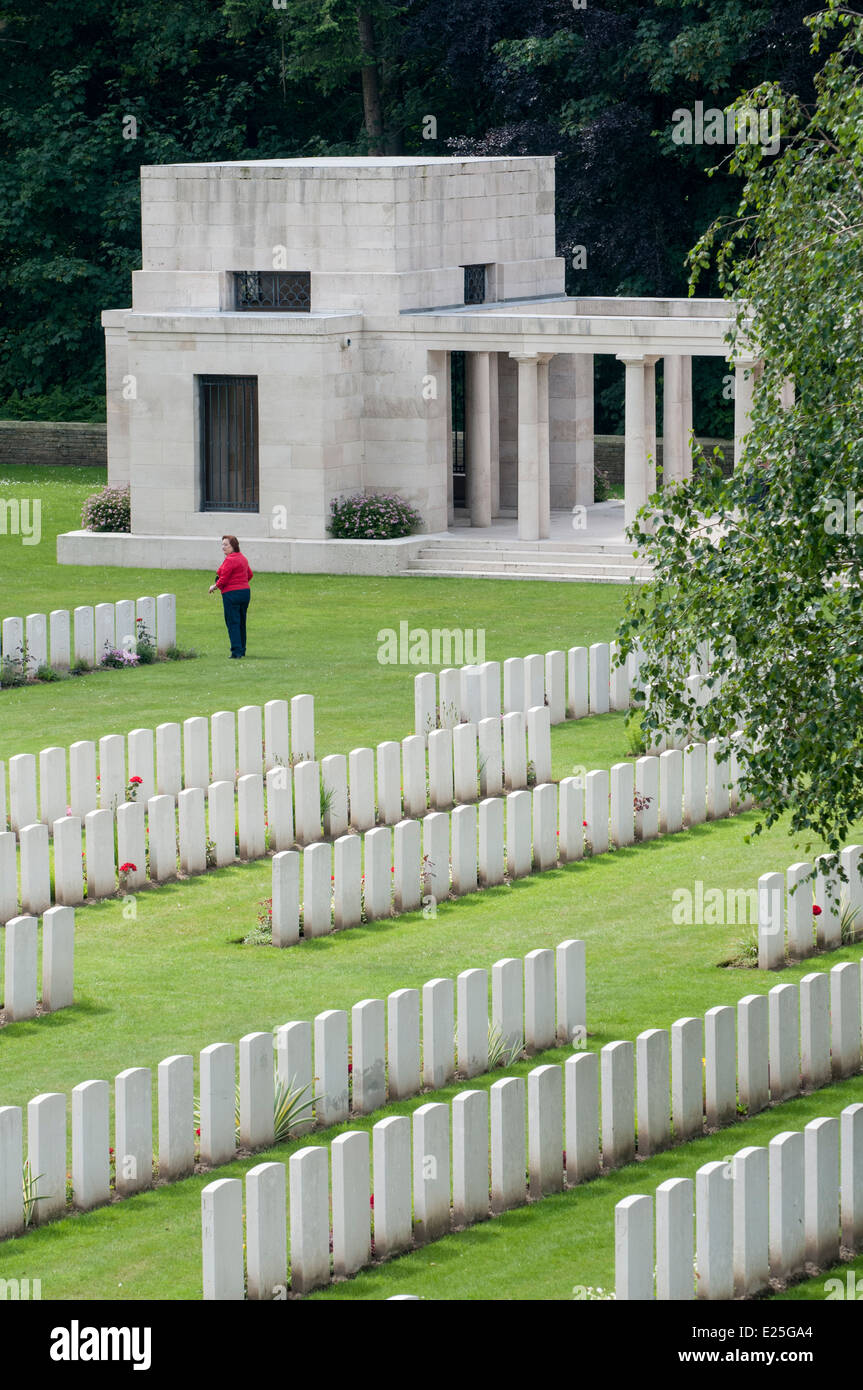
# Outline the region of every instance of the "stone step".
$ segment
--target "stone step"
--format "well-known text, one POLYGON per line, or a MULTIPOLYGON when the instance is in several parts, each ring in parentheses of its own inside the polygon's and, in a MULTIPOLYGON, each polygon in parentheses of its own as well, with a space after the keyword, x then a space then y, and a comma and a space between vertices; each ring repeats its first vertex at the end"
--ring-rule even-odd
POLYGON ((600 564, 608 566, 623 566, 631 568, 641 568, 641 562, 635 559, 631 551, 617 554, 590 550, 581 551, 535 550, 516 551, 506 548, 486 550, 466 546, 457 548, 437 549, 425 547, 415 555, 415 560, 458 566, 466 562, 493 564, 504 562, 535 565, 600 564))
POLYGON ((451 539, 429 539, 423 549, 439 553, 456 554, 480 549, 483 553, 498 552, 541 555, 546 554, 592 555, 599 554, 614 556, 631 557, 633 553, 632 545, 624 541, 564 541, 556 539, 552 542, 546 541, 539 545, 532 541, 520 541, 515 538, 488 540, 471 536, 469 540, 458 542, 451 539))
POLYGON ((528 567, 515 570, 494 570, 489 568, 471 571, 460 571, 453 569, 421 569, 414 566, 401 571, 404 577, 475 578, 479 579, 520 580, 536 580, 550 582, 569 582, 629 584, 631 576, 615 567, 606 573, 600 573, 598 569, 588 568, 583 573, 563 572, 550 573, 546 572, 537 572, 528 567))

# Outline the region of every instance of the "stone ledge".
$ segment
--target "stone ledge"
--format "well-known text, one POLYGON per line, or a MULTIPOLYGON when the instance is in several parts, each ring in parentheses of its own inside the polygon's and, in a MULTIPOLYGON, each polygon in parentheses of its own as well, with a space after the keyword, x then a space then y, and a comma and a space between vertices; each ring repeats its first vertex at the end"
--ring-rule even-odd
MULTIPOLYGON (((427 541, 427 536, 423 534, 392 540, 341 540, 251 539, 243 544, 243 550, 253 570, 265 573, 296 573, 382 576, 403 574, 427 541)), ((57 535, 57 563, 69 565, 201 570, 213 575, 220 562, 218 537, 147 535, 127 533, 97 533, 79 530, 57 535)))

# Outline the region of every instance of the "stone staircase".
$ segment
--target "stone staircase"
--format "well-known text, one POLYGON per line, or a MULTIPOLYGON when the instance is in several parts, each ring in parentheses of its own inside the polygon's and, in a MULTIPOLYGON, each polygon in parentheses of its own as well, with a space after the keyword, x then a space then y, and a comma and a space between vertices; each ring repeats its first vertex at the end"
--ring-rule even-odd
POLYGON ((408 564, 404 574, 437 577, 462 577, 609 583, 627 583, 633 578, 645 580, 650 577, 649 566, 633 558, 632 549, 625 542, 550 540, 539 542, 518 541, 514 539, 460 539, 451 537, 430 540, 408 564))

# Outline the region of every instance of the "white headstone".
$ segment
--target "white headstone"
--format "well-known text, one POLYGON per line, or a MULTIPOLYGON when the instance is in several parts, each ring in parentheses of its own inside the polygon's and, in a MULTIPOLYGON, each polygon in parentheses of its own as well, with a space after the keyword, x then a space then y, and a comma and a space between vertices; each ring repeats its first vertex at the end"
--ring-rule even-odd
POLYGON ((256 1301, 269 1301, 283 1297, 287 1284, 286 1169, 284 1163, 266 1162, 249 1169, 246 1176, 246 1247, 248 1299, 256 1301))
POLYGON ((15 1235, 24 1229, 24 1214, 22 1184, 23 1157, 22 1124, 22 1111, 20 1107, 0 1106, 0 1238, 15 1235))
POLYGON ((28 670, 32 673, 48 664, 48 644, 47 621, 46 615, 41 613, 33 613, 26 616, 25 629, 28 663, 28 670))
POLYGON ((138 641, 147 640, 152 644, 156 644, 157 634, 156 607, 155 597, 150 596, 143 596, 136 599, 136 636, 138 641))
POLYGON ((582 647, 571 647, 567 653, 568 692, 567 697, 567 718, 576 719, 587 717, 590 711, 588 689, 588 648, 582 647))
POLYGON ((310 845, 320 840, 322 836, 321 794, 320 771, 317 761, 303 761, 295 766, 293 775, 295 799, 295 831, 297 842, 301 845, 310 845))
POLYGON ((419 991, 415 989, 401 989, 389 994, 387 1001, 387 1043, 389 1100, 393 1101, 403 1099, 416 1094, 420 1088, 420 1024, 419 991))
POLYGON ((384 1000, 366 999, 354 1005, 351 1012, 352 1108, 358 1114, 371 1114, 386 1103, 386 1025, 384 1000))
POLYGON ((425 814, 427 797, 426 782, 426 764, 425 741, 422 735, 417 734, 406 737, 402 742, 402 754, 404 813, 407 818, 425 814))
POLYGON ((175 1181, 193 1172, 195 1155, 194 1074, 192 1055, 173 1055, 158 1063, 157 1083, 158 1091, 158 1158, 160 1179, 175 1181))
POLYGON ((265 769, 269 771, 279 766, 289 767, 290 762, 289 711, 288 702, 282 699, 267 701, 264 707, 264 725, 265 769))
POLYGON ((566 715, 566 653, 561 650, 554 650, 545 654, 545 691, 548 702, 550 722, 554 725, 564 722, 566 715))
POLYGON ((154 796, 147 801, 147 819, 149 834, 149 874, 152 881, 162 882, 177 878, 177 838, 174 799, 168 796, 154 796))
POLYGON ((71 1006, 74 1001, 74 941, 75 915, 73 906, 58 905, 45 910, 42 923, 42 1005, 45 1010, 51 1012, 71 1006))
POLYGON ((557 1034, 558 1042, 578 1047, 583 1046, 586 1036, 586 986, 585 943, 580 940, 568 939, 558 945, 555 952, 556 968, 557 1034))
POLYGON ((181 730, 179 724, 170 722, 158 725, 156 729, 156 785, 157 793, 178 796, 182 788, 181 730))
POLYGON ((608 1169, 631 1161, 635 1155, 634 1106, 634 1048, 630 1041, 616 1041, 603 1047, 600 1054, 601 1076, 601 1124, 603 1165, 608 1169))
POLYGON ((861 987, 859 963, 847 961, 833 967, 830 971, 830 1003, 832 1070, 834 1079, 850 1076, 859 1071, 861 1046, 861 987))
POLYGON ((441 728, 452 728, 459 722, 461 697, 461 674, 459 669, 445 668, 439 672, 439 717, 438 722, 441 728))
POLYGON ((499 718, 490 717, 481 719, 477 727, 479 783, 481 795, 485 797, 499 796, 503 789, 503 768, 501 722, 499 718))
POLYGON ((745 1106, 750 1116, 767 1106, 769 1094, 768 1073, 768 1038, 769 1034, 768 1013, 768 999, 762 995, 746 995, 738 1001, 737 1027, 738 1069, 738 1091, 740 1104, 745 1106))
POLYGON ((555 999, 554 954, 550 949, 539 948, 528 952, 524 959, 525 979, 525 1037, 527 1047, 535 1052, 540 1052, 554 1045, 556 1032, 555 1019, 555 999))
POLYGON ((611 840, 616 848, 633 844, 635 837, 635 823, 634 800, 635 795, 634 770, 632 763, 619 763, 612 766, 610 773, 610 800, 611 840))
POLYGON ((859 1251, 863 1245, 863 1103, 853 1103, 842 1110, 840 1118, 840 1204, 842 1244, 850 1250, 859 1251))
POLYGON ((363 904, 362 839, 359 835, 344 835, 335 840, 333 848, 334 862, 333 869, 334 925, 337 930, 359 925, 362 919, 363 904))
POLYGON ((222 867, 236 860, 235 800, 233 781, 219 781, 211 784, 208 790, 208 808, 209 838, 213 845, 213 853, 216 867, 222 867))
POLYGON ((7 1021, 16 1022, 35 1017, 37 1001, 37 920, 35 915, 22 915, 10 919, 5 928, 4 971, 4 1002, 7 1021))
POLYGON ((343 1122, 349 1116, 348 1069, 348 1016, 345 1010, 328 1010, 315 1016, 314 1022, 315 1112, 318 1124, 323 1127, 343 1122))
POLYGON ((19 754, 9 758, 9 805, 11 829, 17 833, 25 826, 31 825, 39 820, 37 799, 36 757, 32 754, 19 754))
POLYGON ((454 772, 453 781, 455 802, 460 803, 477 801, 478 766, 477 755, 477 725, 472 722, 457 725, 452 731, 454 772))
POLYGON ((453 1141, 453 1218, 455 1226, 466 1226, 489 1216, 489 1109, 488 1096, 485 1091, 466 1090, 459 1093, 454 1097, 452 1108, 453 1141))
POLYGON ((236 1147, 236 1102, 235 1049, 231 1044, 217 1043, 203 1048, 200 1054, 200 1152, 202 1161, 216 1167, 233 1159, 236 1147))
POLYGON ((450 817, 443 812, 431 812, 423 818, 424 906, 426 897, 431 897, 434 901, 433 905, 446 899, 450 891, 449 842, 450 834, 450 817))
POLYGON ((290 705, 291 750, 295 761, 310 761, 315 759, 314 697, 308 693, 292 697, 290 705))
POLYGON ((563 1189, 563 1130, 562 1075, 560 1065, 544 1065, 532 1069, 528 1075, 528 1160, 530 1197, 534 1199, 563 1189))
POLYGON ((90 667, 94 666, 95 655, 94 611, 92 607, 82 606, 74 608, 74 662, 85 662, 90 667))
POLYGON ((78 1210, 88 1210, 110 1200, 109 1141, 109 1086, 105 1080, 89 1080, 74 1087, 71 1092, 72 1106, 72 1170, 73 1204, 78 1210))
POLYGON ((22 827, 19 837, 20 855, 21 908, 23 912, 39 915, 51 904, 50 857, 48 827, 40 823, 22 827))
POLYGON ((96 659, 96 664, 100 664, 108 652, 116 649, 115 616, 115 606, 111 603, 100 603, 95 606, 94 613, 94 635, 96 659))
POLYGON ((266 779, 266 799, 268 842, 268 848, 275 852, 282 852, 290 848, 295 842, 293 814, 292 777, 290 766, 280 765, 267 772, 266 779))
POLYGON ((365 878, 364 901, 366 920, 375 920, 390 916, 392 908, 392 882, 393 874, 392 851, 392 835, 389 826, 381 826, 375 829, 367 831, 364 837, 364 862, 365 878))
POLYGON ((433 672, 421 672, 414 677, 414 703, 415 735, 426 740, 429 732, 436 727, 437 716, 436 678, 433 672))
POLYGON ((276 1062, 278 1079, 283 1088, 300 1096, 305 1107, 302 1117, 291 1130, 293 1134, 305 1133, 314 1128, 314 1120, 311 1113, 313 1097, 312 1024, 307 1021, 293 1021, 280 1026, 276 1031, 276 1062))
POLYGON ((395 912, 403 913, 417 910, 422 903, 422 826, 417 820, 406 820, 398 823, 393 829, 394 895, 395 912))
POLYGON ((209 746, 208 723, 204 717, 194 717, 185 720, 183 726, 183 774, 185 788, 199 786, 206 790, 210 784, 209 769, 209 746))
POLYGON ((581 859, 584 853, 584 781, 582 776, 563 778, 559 785, 559 854, 561 863, 574 862, 581 859))
POLYGON ((140 778, 137 794, 132 799, 141 801, 146 804, 155 794, 154 754, 154 735, 151 729, 135 729, 128 734, 128 773, 130 786, 135 778, 140 778))
POLYGON ((540 654, 532 654, 524 658, 525 685, 524 700, 524 709, 525 713, 532 707, 544 705, 545 695, 545 657, 540 654))
POLYGON ((780 984, 768 992, 769 1020, 769 1077, 771 1102, 775 1104, 798 1093, 800 1084, 799 1027, 799 995, 797 985, 780 984))
MULTIPOLYGON (((118 870, 122 872, 123 886, 127 891, 135 891, 146 883, 146 826, 144 805, 137 802, 125 802, 117 808, 118 870)), ((55 857, 56 855, 56 827, 55 829, 55 857)))
POLYGON ((320 936, 330 932, 332 925, 331 909, 332 893, 332 853, 329 843, 320 843, 304 848, 303 857, 303 934, 306 939, 320 936))
POLYGON ((153 1174, 152 1076, 149 1068, 130 1068, 119 1073, 115 1079, 115 1188, 118 1194, 127 1195, 151 1186, 153 1174))
POLYGON ((351 751, 349 755, 349 787, 350 823, 353 828, 360 831, 372 828, 375 822, 374 775, 374 751, 368 748, 359 748, 351 751))
POLYGON ((540 872, 557 866, 557 787, 551 783, 545 783, 534 788, 532 796, 533 818, 533 867, 540 872))
POLYGON ((769 1142, 769 1250, 771 1278, 785 1280, 802 1270, 806 1254, 804 1221, 805 1151, 804 1135, 800 1132, 782 1132, 769 1142))
POLYGON ((24 638, 24 626, 23 619, 19 617, 8 617, 2 620, 2 657, 4 663, 16 663, 22 661, 24 638))
POLYGON ((531 819, 532 800, 530 792, 526 790, 518 790, 508 794, 506 798, 506 864, 508 876, 512 879, 525 876, 531 872, 532 850, 531 819))
POLYGON ((295 1294, 305 1293, 330 1281, 330 1220, 329 1153, 326 1146, 312 1146, 293 1153, 289 1160, 291 1291, 295 1294))
POLYGON ((478 812, 479 845, 478 856, 478 881, 486 887, 504 882, 504 802, 499 798, 483 800, 479 805, 478 812))
POLYGON ((110 810, 91 811, 85 818, 86 857, 87 871, 87 896, 89 901, 110 896, 116 890, 116 877, 114 855, 114 819, 110 810))
POLYGON ((639 1034, 636 1039, 637 1128, 639 1156, 646 1157, 667 1147, 670 1143, 669 1085, 669 1036, 667 1030, 651 1029, 639 1034))
POLYGON ((206 1185, 201 1193, 202 1233, 202 1270, 203 1300, 208 1301, 244 1301, 244 1272, 243 1249, 244 1241, 242 1183, 237 1179, 219 1179, 206 1185))
POLYGON ((523 712, 525 708, 525 681, 524 658, 511 658, 504 661, 503 666, 503 709, 505 715, 514 712, 523 712))
POLYGON ((594 856, 606 852, 609 847, 609 774, 605 769, 588 772, 585 779, 585 837, 594 856))
POLYGON ((732 1158, 733 1206, 733 1252, 735 1297, 754 1294, 767 1287, 769 1276, 768 1217, 769 1209, 768 1186, 768 1152, 766 1148, 749 1146, 738 1151, 732 1158))
POLYGON ((826 972, 817 972, 804 975, 800 981, 800 1035, 802 1080, 804 1087, 815 1090, 829 1083, 831 1076, 831 1064, 830 975, 826 972))
POLYGON ((526 788, 527 780, 526 724, 524 711, 515 711, 504 715, 502 721, 503 741, 504 785, 509 791, 526 788))
POLYGON ((430 805, 439 811, 452 805, 454 797, 453 734, 450 728, 432 731, 429 736, 428 744, 429 794, 430 805))
POLYGON ((450 1172, 449 1109, 445 1104, 431 1102, 420 1106, 412 1113, 414 1238, 418 1245, 438 1239, 450 1230, 450 1172))
POLYGON ((816 942, 818 950, 823 951, 837 949, 841 943, 841 882, 835 869, 831 870, 827 867, 828 856, 822 855, 816 859, 816 871, 814 895, 815 904, 822 910, 816 918, 816 942))
POLYGON ((608 643, 598 643, 589 647, 589 694, 591 714, 604 714, 609 712, 610 652, 608 643))
POLYGON ((712 1161, 697 1169, 695 1178, 696 1198, 696 1261, 698 1273, 697 1295, 699 1299, 728 1301, 733 1297, 734 1280, 733 1269, 733 1189, 728 1162, 712 1161))
POLYGON ((176 646, 176 596, 167 592, 157 596, 156 603, 156 643, 159 654, 163 655, 171 648, 176 646))
POLYGON ((453 810, 451 818, 452 840, 452 880, 453 892, 457 895, 462 895, 476 891, 478 879, 477 842, 477 808, 473 805, 459 805, 453 810))
POLYGON ((237 785, 237 797, 239 832, 239 851, 241 860, 253 860, 263 857, 266 851, 266 832, 263 781, 261 773, 243 775, 239 777, 237 785))
POLYGON ((502 711, 501 692, 501 666, 499 662, 489 661, 481 664, 480 668, 481 688, 481 711, 480 718, 490 718, 499 723, 502 711))
POLYGON ((839 1166, 840 1162, 840 1121, 838 1117, 816 1118, 804 1127, 804 1221, 807 1261, 822 1268, 830 1268, 839 1258, 840 1232, 839 1166))
POLYGON ((570 1186, 598 1174, 600 1166, 599 1125, 599 1059, 596 1053, 581 1051, 568 1057, 564 1065, 565 1109, 565 1126, 564 1145, 566 1153, 566 1176, 570 1186))
POLYGON ((704 1031, 702 1019, 689 1017, 677 1020, 671 1028, 672 1113, 675 1141, 680 1142, 702 1134, 703 1128, 703 1077, 704 1031))
POLYGON ((460 669, 460 717, 464 721, 476 724, 482 716, 482 697, 481 674, 479 666, 475 664, 469 664, 460 669))
POLYGON ((729 1124, 736 1116, 737 1091, 736 1080, 735 1016, 733 1008, 726 1005, 710 1008, 705 1015, 705 1110, 708 1127, 716 1128, 729 1124))
POLYGON ((617 1301, 639 1301, 650 1300, 654 1297, 653 1212, 653 1198, 641 1195, 632 1195, 617 1203, 615 1207, 615 1296, 617 1301))
MULTIPOLYGON (((0 923, 6 923, 12 917, 18 914, 17 856, 15 835, 11 832, 0 831, 0 923)), ((78 840, 78 863, 80 869, 80 825, 79 823, 78 840)))
POLYGON ((469 1078, 488 1071, 488 973, 482 969, 469 969, 459 973, 457 978, 458 1028, 457 1035, 459 1073, 469 1078))
POLYGON ((61 1093, 42 1093, 29 1102, 27 1109, 28 1156, 31 1175, 38 1176, 36 1191, 38 1198, 33 1207, 32 1218, 34 1224, 40 1224, 65 1214, 66 1208, 67 1141, 66 1132, 66 1095, 61 1093))
POLYGON ((432 1089, 439 1089, 451 1079, 455 1072, 454 1051, 454 985, 451 979, 437 978, 424 983, 422 990, 422 1028, 423 1084, 432 1089))
POLYGON ((491 1209, 497 1213, 525 1203, 527 1198, 526 1187, 525 1083, 523 1077, 509 1077, 492 1084, 489 1091, 491 1123, 491 1209))
POLYGON ((66 754, 64 747, 50 747, 40 751, 39 764, 40 820, 48 826, 51 834, 54 821, 66 816, 67 801, 66 754))
POLYGON ((656 1190, 656 1299, 660 1301, 689 1301, 695 1298, 694 1249, 694 1201, 695 1185, 691 1178, 672 1178, 660 1183, 656 1190))
POLYGON ((523 968, 522 960, 515 958, 505 958, 492 965, 492 1025, 508 1048, 524 1044, 523 968))
POLYGON ((408 1248, 411 1242, 412 1199, 411 1194, 411 1122, 407 1116, 390 1116, 377 1123, 372 1130, 374 1186, 374 1237, 376 1258, 386 1258, 408 1248))
POLYGON ((212 750, 212 781, 227 781, 233 786, 237 773, 235 742, 235 714, 229 711, 220 711, 213 714, 210 721, 212 750))
POLYGON ((331 1145, 332 1175, 333 1272, 335 1278, 347 1277, 369 1262, 371 1250, 370 1211, 370 1179, 369 1134, 364 1131, 352 1131, 336 1136, 331 1145))
POLYGON ((189 875, 202 874, 206 869, 206 817, 204 791, 196 787, 180 792, 178 799, 179 846, 180 867, 183 873, 189 875))
POLYGON ((115 813, 119 805, 127 801, 126 790, 127 784, 125 746, 125 739, 120 735, 106 735, 99 739, 99 808, 115 813))
POLYGON ((240 1108, 240 1143, 251 1150, 272 1145, 274 1132, 274 1041, 272 1032, 254 1032, 241 1037, 239 1046, 240 1108))
POLYGON ((635 765, 635 828, 636 838, 646 841, 656 837, 659 832, 659 789, 660 777, 659 758, 654 756, 645 756, 637 759, 635 765))
POLYGON ((781 968, 785 959, 785 879, 781 873, 768 873, 760 876, 758 882, 758 967, 763 970, 781 968))
POLYGON ((540 704, 527 710, 527 755, 529 763, 533 765, 534 782, 538 784, 551 782, 552 772, 550 727, 549 708, 540 704))
MULTIPOLYGON (((82 850, 82 827, 80 818, 70 816, 54 822, 54 873, 56 902, 74 907, 84 902, 84 888, 82 850)), ((14 888, 14 876, 11 884, 14 888)))
POLYGON ((342 754, 325 756, 320 765, 322 794, 321 798, 324 834, 332 838, 343 835, 348 831, 348 788, 347 757, 342 754))
POLYGON ((812 864, 798 861, 787 869, 787 935, 788 952, 792 959, 802 959, 811 955, 814 949, 813 930, 813 903, 812 864))
POLYGON ((616 641, 609 644, 609 682, 610 692, 609 701, 610 709, 616 711, 623 711, 628 710, 630 703, 630 685, 628 665, 626 659, 618 665, 618 657, 619 645, 616 641))
POLYGON ((55 670, 68 670, 71 663, 71 624, 69 610, 53 610, 49 616, 50 664, 55 670))
POLYGON ((666 835, 680 831, 683 823, 683 752, 677 749, 670 749, 660 753, 659 760, 660 791, 659 796, 659 832, 666 835))

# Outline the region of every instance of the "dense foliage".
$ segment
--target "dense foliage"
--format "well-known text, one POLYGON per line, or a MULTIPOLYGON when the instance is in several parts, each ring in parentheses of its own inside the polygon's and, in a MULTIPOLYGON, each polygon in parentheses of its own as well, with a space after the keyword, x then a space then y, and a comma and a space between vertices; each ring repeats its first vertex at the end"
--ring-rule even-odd
POLYGON ((700 715, 705 732, 726 741, 735 727, 743 730, 749 753, 749 785, 769 825, 787 809, 795 830, 812 831, 837 848, 863 809, 863 510, 863 381, 863 86, 863 19, 831 1, 829 11, 811 19, 815 51, 828 57, 817 79, 817 103, 811 110, 776 84, 763 84, 751 97, 758 107, 779 109, 785 143, 779 159, 765 162, 757 146, 740 147, 732 165, 746 180, 736 217, 712 225, 692 254, 696 274, 712 262, 717 268, 721 290, 743 305, 734 333, 738 351, 757 351, 764 371, 755 385, 752 424, 740 466, 726 479, 706 459, 691 483, 676 488, 652 521, 636 527, 640 550, 656 568, 656 582, 632 593, 623 632, 625 649, 637 634, 647 652, 645 675, 652 688, 644 729, 681 726, 688 716, 681 688, 702 641, 712 642, 711 700, 700 715), (789 377, 795 385, 794 405, 780 399, 789 377))
POLYGON ((81 524, 83 529, 98 532, 131 532, 130 505, 130 490, 128 486, 115 486, 108 485, 86 499, 82 509, 81 524))
POLYGON ((333 498, 331 502, 331 517, 327 532, 334 538, 347 539, 390 539, 407 536, 418 531, 421 525, 421 517, 412 506, 395 494, 382 494, 370 495, 358 494, 353 496, 333 498))
MULTIPOLYGON (((411 0, 399 5, 386 0, 163 0, 156 10, 125 0, 90 0, 83 6, 0 0, 0 350, 0 404, 18 392, 12 416, 32 397, 34 415, 45 419, 44 398, 57 388, 85 401, 70 418, 91 418, 105 387, 100 310, 129 304, 130 273, 140 265, 138 167, 171 161, 376 153, 555 153, 558 157, 558 250, 567 257, 570 293, 683 293, 685 253, 715 215, 734 206, 733 181, 705 178, 712 150, 672 144, 671 112, 698 99, 721 106, 757 80, 779 80, 806 98, 813 69, 802 19, 808 0, 611 0, 577 10, 568 0, 411 0), (585 247, 584 265, 573 269, 573 247, 585 247)), ((702 433, 727 434, 728 413, 718 376, 705 366, 696 378, 696 419, 702 433)), ((601 359, 598 429, 619 428, 622 405, 619 364, 601 359)))

